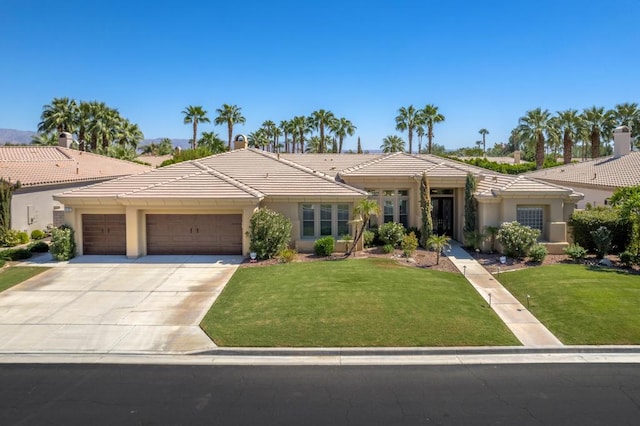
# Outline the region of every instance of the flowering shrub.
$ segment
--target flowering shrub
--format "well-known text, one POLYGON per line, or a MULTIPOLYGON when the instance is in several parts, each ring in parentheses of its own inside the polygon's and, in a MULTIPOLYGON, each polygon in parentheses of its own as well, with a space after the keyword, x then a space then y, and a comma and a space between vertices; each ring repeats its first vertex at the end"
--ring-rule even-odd
POLYGON ((379 237, 381 241, 394 247, 400 245, 405 234, 405 229, 403 225, 399 223, 391 222, 387 222, 379 227, 378 232, 379 237))
POLYGON ((546 257, 548 253, 546 247, 540 244, 534 244, 530 249, 528 254, 532 262, 540 263, 543 262, 546 257))
POLYGON ((250 243, 250 250, 257 254, 258 259, 268 259, 274 257, 281 251, 286 248, 291 238, 291 233, 292 225, 290 220, 282 215, 274 211, 264 208, 260 208, 251 216, 249 233, 250 243))
POLYGON ((74 232, 71 227, 64 225, 62 227, 52 229, 52 233, 50 251, 52 255, 56 260, 65 261, 75 257, 76 251, 74 232))
POLYGON ((497 239, 502 245, 507 256, 519 259, 526 257, 530 249, 535 245, 540 234, 539 230, 522 225, 516 221, 511 222, 506 222, 501 225, 497 235, 497 239))

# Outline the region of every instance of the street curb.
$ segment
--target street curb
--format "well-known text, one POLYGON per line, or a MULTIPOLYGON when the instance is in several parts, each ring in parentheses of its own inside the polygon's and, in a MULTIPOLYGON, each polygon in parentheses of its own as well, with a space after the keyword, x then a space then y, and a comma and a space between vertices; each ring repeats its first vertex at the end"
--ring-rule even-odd
POLYGON ((462 355, 503 355, 536 354, 593 354, 597 353, 624 354, 640 354, 640 346, 564 346, 558 347, 474 347, 466 348, 462 347, 450 348, 220 348, 203 351, 191 352, 187 355, 236 356, 304 356, 308 357, 321 356, 420 356, 439 355, 443 356, 462 355))

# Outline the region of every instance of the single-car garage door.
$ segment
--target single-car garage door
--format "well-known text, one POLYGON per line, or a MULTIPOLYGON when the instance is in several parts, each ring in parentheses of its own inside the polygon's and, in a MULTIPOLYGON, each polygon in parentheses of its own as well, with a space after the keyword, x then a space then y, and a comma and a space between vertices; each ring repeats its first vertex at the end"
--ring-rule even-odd
POLYGON ((242 215, 190 214, 177 215, 163 214, 147 214, 146 221, 147 255, 171 254, 242 254, 242 215))
POLYGON ((82 214, 82 220, 83 242, 83 254, 88 255, 126 255, 126 216, 123 214, 82 214))

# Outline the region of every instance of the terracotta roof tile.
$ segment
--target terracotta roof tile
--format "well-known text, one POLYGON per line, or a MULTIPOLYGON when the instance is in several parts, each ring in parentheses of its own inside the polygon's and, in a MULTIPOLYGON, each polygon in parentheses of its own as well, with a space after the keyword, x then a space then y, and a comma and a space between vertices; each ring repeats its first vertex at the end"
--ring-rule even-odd
POLYGON ((150 170, 150 167, 126 161, 95 154, 54 146, 0 146, 0 178, 9 179, 13 182, 20 181, 24 187, 86 181, 97 181, 135 174, 150 170))

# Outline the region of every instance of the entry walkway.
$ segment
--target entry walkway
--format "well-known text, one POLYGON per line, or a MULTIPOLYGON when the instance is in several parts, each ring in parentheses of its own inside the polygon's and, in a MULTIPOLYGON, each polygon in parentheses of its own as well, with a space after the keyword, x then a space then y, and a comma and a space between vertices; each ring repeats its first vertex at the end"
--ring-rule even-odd
POLYGON ((479 263, 456 242, 451 242, 451 252, 447 252, 447 256, 478 292, 519 340, 525 346, 532 347, 555 346, 562 346, 561 342, 541 323, 479 263))

